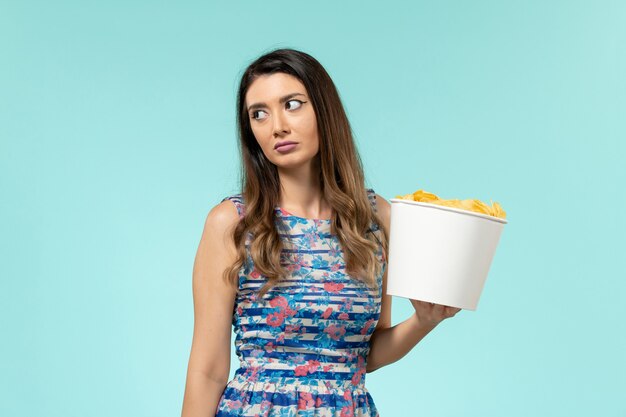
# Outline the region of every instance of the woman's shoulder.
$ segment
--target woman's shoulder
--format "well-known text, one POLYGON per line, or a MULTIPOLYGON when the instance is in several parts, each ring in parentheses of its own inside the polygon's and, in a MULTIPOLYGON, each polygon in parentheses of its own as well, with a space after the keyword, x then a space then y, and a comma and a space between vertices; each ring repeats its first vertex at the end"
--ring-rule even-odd
POLYGON ((223 207, 235 205, 236 211, 238 218, 243 218, 245 214, 245 202, 242 193, 237 193, 224 197, 218 205, 223 207))
POLYGON ((222 201, 211 208, 206 216, 204 223, 203 240, 208 239, 207 242, 214 247, 217 245, 221 245, 225 242, 224 237, 228 236, 241 220, 236 209, 231 202, 222 200, 222 201))
POLYGON ((381 196, 375 192, 374 188, 366 188, 368 198, 372 204, 376 212, 381 211, 389 211, 390 207, 390 203, 381 196))
POLYGON ((380 195, 375 192, 372 188, 368 188, 368 197, 372 203, 375 212, 377 213, 388 229, 390 224, 390 216, 391 206, 389 202, 380 195))
POLYGON ((227 197, 211 208, 207 216, 207 221, 216 224, 222 224, 222 226, 230 225, 239 221, 240 217, 240 210, 235 203, 237 202, 227 197))
MULTIPOLYGON (((222 210, 228 211, 227 206, 234 205, 239 218, 243 218, 245 214, 245 203, 242 192, 225 196, 215 208, 222 207, 222 210)), ((369 186, 366 190, 368 199, 376 212, 382 211, 383 216, 390 211, 390 205, 383 197, 376 193, 374 189, 369 186)))

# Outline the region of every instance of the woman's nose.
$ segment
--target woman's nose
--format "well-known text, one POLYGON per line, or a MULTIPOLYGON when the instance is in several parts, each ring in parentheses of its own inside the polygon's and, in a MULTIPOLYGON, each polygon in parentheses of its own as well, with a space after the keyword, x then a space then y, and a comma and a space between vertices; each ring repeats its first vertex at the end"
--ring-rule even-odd
POLYGON ((280 135, 286 132, 288 132, 288 124, 284 114, 281 112, 277 112, 275 117, 273 118, 274 122, 273 128, 274 130, 274 134, 276 135, 280 135))

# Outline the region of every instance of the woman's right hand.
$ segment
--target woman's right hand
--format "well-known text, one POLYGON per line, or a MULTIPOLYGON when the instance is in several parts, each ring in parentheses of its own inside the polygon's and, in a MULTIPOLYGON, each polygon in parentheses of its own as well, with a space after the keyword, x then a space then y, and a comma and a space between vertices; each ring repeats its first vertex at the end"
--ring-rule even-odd
POLYGON ((410 299, 411 302, 415 310, 416 315, 420 323, 421 324, 434 327, 438 325, 441 321, 454 316, 462 309, 423 301, 414 299, 410 299))

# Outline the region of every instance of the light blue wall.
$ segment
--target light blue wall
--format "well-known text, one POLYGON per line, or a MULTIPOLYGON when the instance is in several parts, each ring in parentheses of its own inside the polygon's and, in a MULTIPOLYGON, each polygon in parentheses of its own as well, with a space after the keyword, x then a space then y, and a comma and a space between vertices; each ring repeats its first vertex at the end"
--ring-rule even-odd
MULTIPOLYGON (((275 47, 293 47, 312 54, 326 67, 338 87, 356 135, 370 186, 387 199, 422 188, 446 198, 475 198, 499 201, 509 215, 477 312, 463 311, 440 325, 400 361, 367 375, 367 386, 383 417, 412 416, 447 417, 626 416, 626 334, 624 325, 626 168, 626 5, 620 1, 329 2, 240 1, 226 2, 45 2, 1 0, 0 5, 0 326, 0 416, 171 416, 180 414, 193 323, 191 270, 205 215, 220 199, 236 190, 238 160, 234 120, 237 79, 250 60, 275 47)), ((394 297, 393 325, 412 314, 410 302, 394 297)), ((232 375, 237 365, 233 350, 232 375)))

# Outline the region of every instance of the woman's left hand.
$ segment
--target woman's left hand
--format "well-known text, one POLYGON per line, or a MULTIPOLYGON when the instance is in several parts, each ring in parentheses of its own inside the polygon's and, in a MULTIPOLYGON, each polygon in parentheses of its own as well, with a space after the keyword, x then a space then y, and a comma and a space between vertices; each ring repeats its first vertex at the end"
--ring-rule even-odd
POLYGON ((429 326, 436 326, 445 319, 452 317, 462 309, 418 300, 410 299, 420 323, 429 326))

